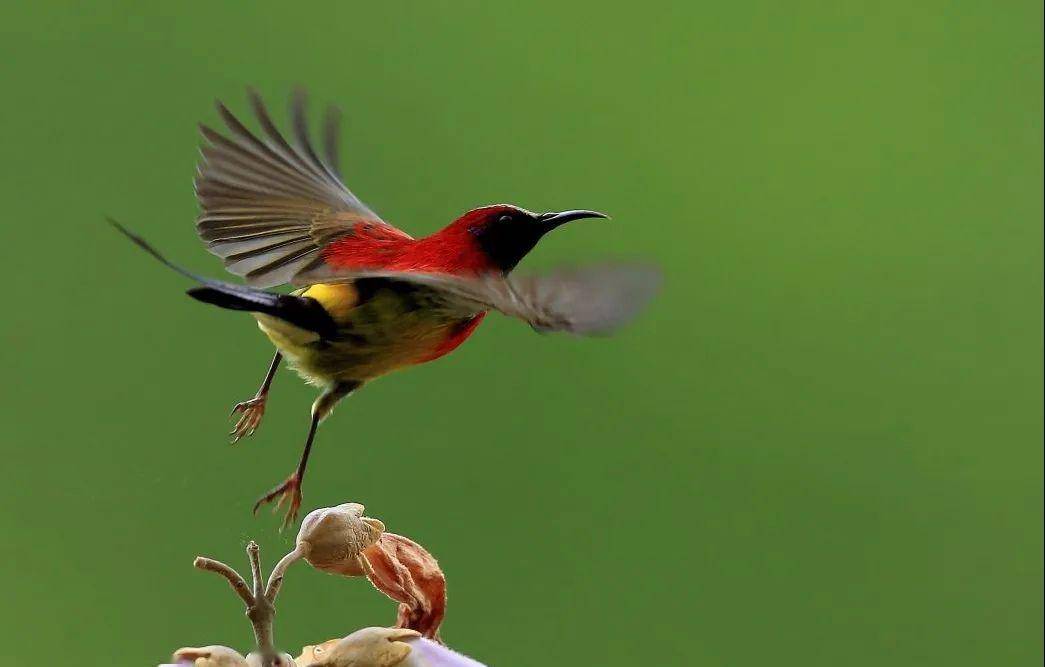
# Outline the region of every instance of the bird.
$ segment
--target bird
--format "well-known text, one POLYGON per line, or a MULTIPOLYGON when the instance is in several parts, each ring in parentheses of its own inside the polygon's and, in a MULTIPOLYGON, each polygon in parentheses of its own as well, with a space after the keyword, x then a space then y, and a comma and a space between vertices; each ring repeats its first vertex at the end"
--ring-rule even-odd
POLYGON ((539 333, 558 331, 582 335, 606 335, 632 319, 659 289, 661 271, 651 264, 625 263, 565 267, 542 274, 517 276, 512 271, 548 232, 577 220, 607 218, 602 212, 580 208, 538 214, 512 204, 485 205, 469 210, 435 233, 415 238, 382 219, 344 185, 339 167, 340 113, 334 106, 325 110, 321 157, 313 145, 308 125, 306 95, 300 88, 289 97, 290 141, 279 131, 259 93, 249 89, 248 99, 261 132, 250 131, 220 100, 215 105, 226 128, 225 135, 201 123, 201 156, 193 186, 201 210, 194 225, 200 239, 244 285, 202 277, 171 263, 144 239, 114 220, 109 221, 153 257, 197 283, 186 294, 203 303, 250 313, 276 350, 255 396, 234 405, 231 442, 254 435, 262 420, 275 374, 284 362, 321 392, 312 405, 299 463, 288 477, 258 499, 252 511, 272 502, 274 512, 287 504, 281 528, 294 524, 302 502, 302 485, 318 426, 340 401, 373 380, 390 372, 442 358, 469 338, 491 310, 525 321, 539 333), (293 289, 287 293, 272 290, 285 284, 293 289))

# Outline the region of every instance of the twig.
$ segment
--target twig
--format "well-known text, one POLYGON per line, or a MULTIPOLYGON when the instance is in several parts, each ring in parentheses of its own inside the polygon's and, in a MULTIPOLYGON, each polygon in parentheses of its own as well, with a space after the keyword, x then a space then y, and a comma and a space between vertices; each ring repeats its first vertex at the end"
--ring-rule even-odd
POLYGON ((286 569, 292 564, 304 556, 304 548, 296 545, 295 549, 285 555, 276 565, 270 574, 265 591, 265 596, 270 602, 274 602, 281 588, 284 578, 286 569))
POLYGON ((273 624, 275 612, 274 602, 282 583, 286 569, 303 554, 296 548, 281 559, 273 570, 266 585, 261 569, 259 546, 252 540, 246 547, 252 575, 252 586, 249 586, 242 576, 225 563, 205 557, 197 557, 194 561, 194 566, 199 569, 216 573, 228 580, 233 589, 246 605, 246 614, 252 625, 256 641, 257 653, 261 656, 264 667, 273 667, 279 663, 279 654, 273 643, 273 624))
POLYGON ((263 580, 261 571, 260 550, 257 544, 253 540, 248 543, 246 548, 249 562, 251 567, 252 577, 252 589, 255 599, 261 594, 260 587, 263 580))
POLYGON ((253 596, 248 586, 243 578, 233 568, 222 562, 204 557, 197 557, 194 561, 193 566, 202 570, 214 572, 226 578, 233 589, 246 605, 250 606, 253 602, 253 596))

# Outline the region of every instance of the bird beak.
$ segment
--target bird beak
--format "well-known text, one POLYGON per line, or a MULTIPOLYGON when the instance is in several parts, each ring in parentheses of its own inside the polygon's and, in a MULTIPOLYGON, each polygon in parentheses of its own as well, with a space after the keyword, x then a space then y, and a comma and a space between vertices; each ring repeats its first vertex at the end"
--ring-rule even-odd
POLYGON ((571 221, 587 218, 609 218, 606 214, 600 212, 589 210, 568 210, 561 212, 554 212, 544 213, 537 216, 538 220, 544 224, 549 230, 571 221))

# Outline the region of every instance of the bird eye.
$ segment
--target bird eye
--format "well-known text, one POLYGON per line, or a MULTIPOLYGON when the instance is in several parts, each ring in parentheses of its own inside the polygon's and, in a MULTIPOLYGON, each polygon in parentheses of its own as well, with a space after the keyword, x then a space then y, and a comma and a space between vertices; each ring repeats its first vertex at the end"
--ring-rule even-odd
POLYGON ((313 649, 313 651, 314 655, 318 655, 322 653, 323 653, 323 648, 318 646, 313 649))
POLYGON ((511 221, 512 219, 510 215, 502 215, 498 220, 499 223, 505 224, 511 221))

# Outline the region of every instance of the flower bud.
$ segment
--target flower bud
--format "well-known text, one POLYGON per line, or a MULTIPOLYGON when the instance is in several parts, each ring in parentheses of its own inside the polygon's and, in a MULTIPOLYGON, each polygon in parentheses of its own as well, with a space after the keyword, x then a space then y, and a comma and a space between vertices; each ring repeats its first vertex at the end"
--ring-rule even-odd
POLYGON ((303 557, 314 567, 326 572, 350 576, 361 576, 367 573, 360 556, 361 552, 375 543, 385 529, 382 521, 362 516, 364 506, 356 503, 346 503, 332 508, 318 509, 309 513, 303 520, 295 542, 303 557))
MULTIPOLYGON (((191 647, 182 648, 175 652, 172 659, 176 661, 174 665, 163 665, 159 667, 177 667, 189 665, 196 667, 260 667, 264 664, 261 655, 256 653, 250 653, 245 658, 235 650, 227 647, 217 645, 197 648, 191 647)), ((289 654, 283 653, 277 657, 276 667, 296 667, 293 659, 289 654)))
POLYGON ((177 665, 193 665, 197 667, 248 667, 248 662, 244 657, 233 649, 223 646, 214 645, 203 647, 186 647, 179 649, 173 654, 172 659, 177 665))
POLYGON ((319 644, 303 646, 300 655, 295 658, 296 667, 311 667, 319 663, 328 655, 333 646, 340 642, 342 638, 335 638, 319 644))
MULTIPOLYGON (((295 667, 295 660, 288 654, 282 653, 277 656, 277 660, 274 664, 275 667, 295 667)), ((261 655, 253 652, 246 656, 246 664, 250 667, 264 667, 265 664, 261 655)))
POLYGON ((297 667, 391 667, 402 664, 412 649, 403 641, 418 638, 420 634, 410 629, 369 627, 361 629, 343 638, 331 640, 317 645, 303 647, 302 654, 295 659, 297 667))
POLYGON ((372 627, 359 630, 344 638, 330 640, 321 644, 303 647, 301 655, 295 659, 297 667, 486 667, 481 663, 454 651, 409 629, 379 628, 372 627))

